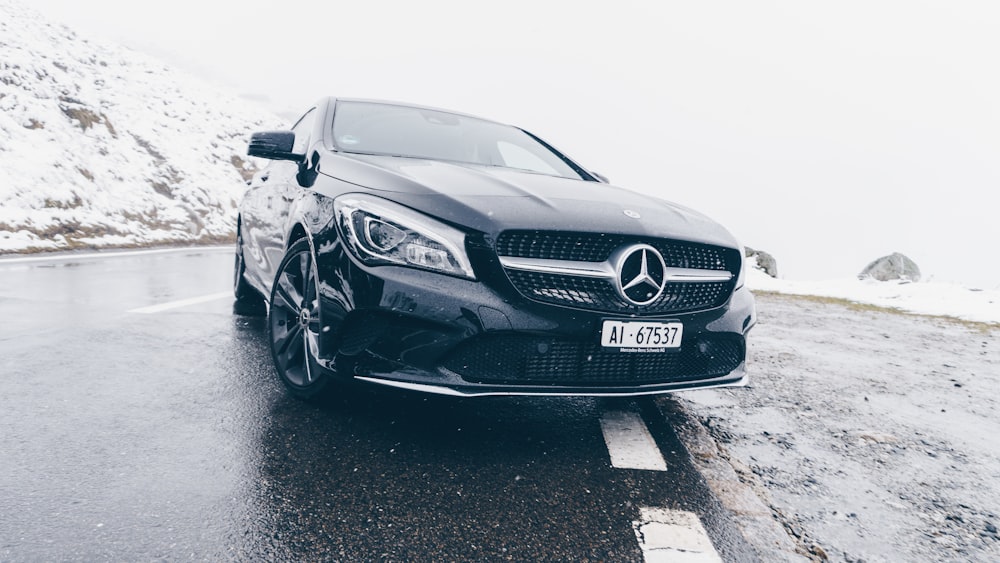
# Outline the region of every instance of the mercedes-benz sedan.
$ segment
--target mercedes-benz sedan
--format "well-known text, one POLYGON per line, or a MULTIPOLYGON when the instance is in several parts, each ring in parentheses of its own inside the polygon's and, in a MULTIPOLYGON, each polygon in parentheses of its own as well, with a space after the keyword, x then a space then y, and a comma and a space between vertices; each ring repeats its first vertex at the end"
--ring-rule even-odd
POLYGON ((291 130, 255 133, 247 154, 272 161, 253 180, 239 209, 235 288, 238 307, 267 304, 269 341, 277 373, 294 396, 312 398, 328 390, 340 378, 450 395, 635 395, 745 383, 746 335, 755 322, 754 299, 743 283, 743 249, 725 229, 696 211, 612 185, 533 134, 516 127, 450 111, 387 102, 328 98, 309 109, 291 130))

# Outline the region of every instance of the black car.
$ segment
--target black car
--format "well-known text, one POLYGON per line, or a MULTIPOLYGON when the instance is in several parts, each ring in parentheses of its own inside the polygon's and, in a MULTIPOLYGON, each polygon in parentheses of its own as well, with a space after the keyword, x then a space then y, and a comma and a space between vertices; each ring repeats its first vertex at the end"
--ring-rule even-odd
POLYGON ((743 285, 743 249, 724 228, 692 210, 611 185, 526 130, 454 112, 382 101, 326 98, 303 115, 291 130, 254 133, 247 154, 273 161, 255 176, 239 209, 235 280, 237 306, 267 303, 270 347, 278 373, 292 394, 305 399, 319 395, 340 377, 447 395, 635 395, 745 383, 746 335, 755 322, 754 296, 743 285))

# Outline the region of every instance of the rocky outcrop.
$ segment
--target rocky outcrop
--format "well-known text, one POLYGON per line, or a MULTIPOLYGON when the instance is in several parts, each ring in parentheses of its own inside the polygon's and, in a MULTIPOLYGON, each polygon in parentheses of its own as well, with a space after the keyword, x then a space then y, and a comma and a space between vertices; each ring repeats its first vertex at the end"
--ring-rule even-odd
POLYGON ((891 281, 895 280, 915 282, 919 281, 921 277, 920 269, 914 261, 899 252, 884 256, 873 261, 859 273, 858 278, 863 279, 874 279, 880 281, 891 281))
POLYGON ((764 251, 754 249, 750 247, 745 247, 745 254, 749 264, 757 269, 762 271, 771 277, 777 278, 778 274, 776 259, 770 254, 764 251))

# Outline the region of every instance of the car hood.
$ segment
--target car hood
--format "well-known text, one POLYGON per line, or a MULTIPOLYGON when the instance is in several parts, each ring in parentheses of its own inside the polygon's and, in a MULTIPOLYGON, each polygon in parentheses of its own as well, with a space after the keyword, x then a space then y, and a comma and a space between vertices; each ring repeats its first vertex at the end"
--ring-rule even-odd
POLYGON ((684 240, 737 248, 738 244, 729 232, 707 217, 688 208, 649 196, 604 183, 563 178, 505 168, 387 156, 340 154, 327 166, 320 168, 323 174, 365 189, 386 192, 386 197, 458 226, 480 231, 492 236, 509 229, 554 230, 634 235, 684 240))

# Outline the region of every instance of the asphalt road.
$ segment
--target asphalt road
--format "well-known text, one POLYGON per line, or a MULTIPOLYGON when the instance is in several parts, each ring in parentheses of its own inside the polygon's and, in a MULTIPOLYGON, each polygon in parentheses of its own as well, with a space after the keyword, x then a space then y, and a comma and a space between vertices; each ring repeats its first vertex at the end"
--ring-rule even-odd
POLYGON ((0 259, 0 561, 197 559, 202 560, 642 560, 641 509, 658 508, 695 512, 724 561, 753 561, 755 557, 691 463, 668 422, 652 400, 602 400, 585 398, 465 399, 439 398, 364 386, 348 388, 336 399, 316 406, 289 399, 272 369, 262 319, 235 315, 228 296, 233 258, 225 249, 192 249, 95 257, 73 254, 39 259, 0 259), (601 420, 610 412, 639 413, 665 460, 666 471, 618 468, 612 464, 601 420))

